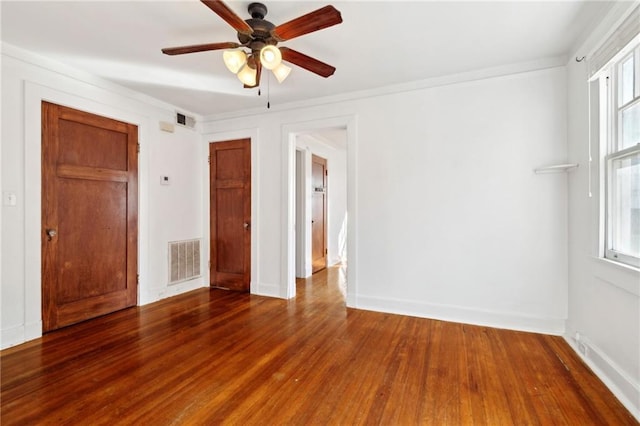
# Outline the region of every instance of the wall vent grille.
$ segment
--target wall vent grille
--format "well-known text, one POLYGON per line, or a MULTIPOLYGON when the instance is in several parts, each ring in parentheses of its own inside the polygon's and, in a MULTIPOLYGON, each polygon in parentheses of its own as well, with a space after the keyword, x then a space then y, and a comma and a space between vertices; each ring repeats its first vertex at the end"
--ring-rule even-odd
POLYGON ((201 276, 200 257, 200 239, 189 240, 169 242, 168 246, 169 258, 169 284, 173 284, 193 279, 201 276))
POLYGON ((194 117, 188 116, 182 113, 178 112, 176 112, 176 124, 192 129, 195 128, 196 121, 194 117))

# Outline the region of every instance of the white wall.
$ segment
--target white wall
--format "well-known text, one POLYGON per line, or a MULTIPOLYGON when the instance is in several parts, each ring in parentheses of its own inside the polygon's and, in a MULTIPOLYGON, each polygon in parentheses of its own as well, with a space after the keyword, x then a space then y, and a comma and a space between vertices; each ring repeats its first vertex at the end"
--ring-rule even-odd
POLYGON ((40 104, 43 99, 138 125, 141 148, 139 159, 139 270, 140 274, 139 303, 143 304, 206 284, 203 278, 168 287, 167 268, 167 241, 203 237, 202 220, 201 138, 197 131, 179 128, 172 134, 159 131, 159 121, 173 121, 175 109, 171 106, 4 44, 2 51, 2 191, 16 193, 17 206, 2 206, 1 313, 1 347, 8 347, 41 335, 40 227, 40 104), (171 176, 171 186, 160 186, 160 174, 171 176))
POLYGON ((619 3, 593 32, 584 44, 575 51, 571 58, 587 56, 587 60, 579 63, 572 59, 567 63, 569 108, 568 119, 568 140, 569 160, 580 164, 579 169, 569 174, 569 285, 568 300, 569 316, 565 336, 567 340, 634 415, 640 421, 640 272, 599 258, 599 210, 600 204, 598 139, 592 139, 591 188, 589 184, 589 117, 587 71, 589 55, 621 21, 636 3, 619 3), (588 349, 586 354, 579 349, 576 333, 580 335, 579 341, 588 349), (589 188, 593 196, 589 197, 589 188))
MULTIPOLYGON (((567 187, 565 175, 535 175, 532 170, 538 166, 566 161, 566 76, 562 67, 429 88, 418 88, 393 94, 321 105, 269 111, 250 117, 251 123, 257 127, 262 155, 258 159, 264 180, 260 187, 274 196, 261 198, 261 228, 270 231, 260 236, 262 246, 281 248, 287 234, 282 219, 288 208, 284 192, 287 166, 282 144, 284 129, 309 122, 351 115, 357 123, 356 140, 348 139, 347 152, 355 159, 349 165, 348 180, 355 191, 349 192, 349 220, 355 222, 354 247, 349 246, 349 272, 356 268, 348 283, 350 306, 481 324, 562 334, 567 313, 567 187)), ((247 117, 210 117, 204 124, 204 131, 230 132, 244 127, 247 117)), ((281 269, 284 263, 263 260, 258 267, 282 286, 290 272, 281 269)))

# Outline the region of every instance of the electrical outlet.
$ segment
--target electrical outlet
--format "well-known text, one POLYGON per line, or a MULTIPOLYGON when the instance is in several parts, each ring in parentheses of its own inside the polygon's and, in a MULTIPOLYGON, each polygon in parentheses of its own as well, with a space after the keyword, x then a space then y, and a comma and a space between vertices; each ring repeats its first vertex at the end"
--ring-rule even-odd
POLYGON ((589 349, 586 343, 582 342, 583 341, 578 341, 578 349, 581 354, 586 357, 588 356, 589 349))

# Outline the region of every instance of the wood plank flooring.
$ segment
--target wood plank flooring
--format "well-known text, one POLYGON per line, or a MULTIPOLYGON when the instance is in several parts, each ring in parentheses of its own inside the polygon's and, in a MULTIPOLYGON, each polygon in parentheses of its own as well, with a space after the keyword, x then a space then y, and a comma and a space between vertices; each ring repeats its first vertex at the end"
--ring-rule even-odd
POLYGON ((47 334, 42 338, 1 352, 1 425, 45 424, 68 425, 202 425, 223 424, 268 425, 633 425, 637 422, 559 337, 503 330, 345 308, 340 288, 341 269, 331 268, 299 282, 297 299, 288 301, 204 288, 142 307, 132 308, 47 334))

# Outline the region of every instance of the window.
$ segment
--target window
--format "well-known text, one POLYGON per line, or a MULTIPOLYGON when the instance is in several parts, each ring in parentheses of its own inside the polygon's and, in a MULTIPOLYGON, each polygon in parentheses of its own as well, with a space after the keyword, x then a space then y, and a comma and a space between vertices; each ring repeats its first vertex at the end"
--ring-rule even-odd
POLYGON ((612 64, 602 75, 608 93, 604 98, 606 113, 602 123, 605 137, 603 143, 604 161, 605 197, 604 201, 605 239, 604 256, 609 259, 640 268, 640 44, 636 39, 631 45, 623 50, 623 56, 612 64))

